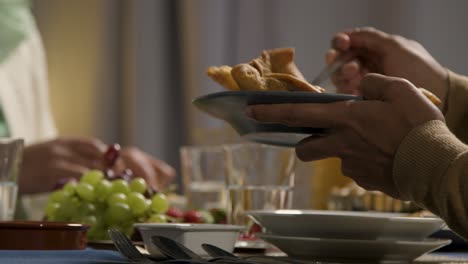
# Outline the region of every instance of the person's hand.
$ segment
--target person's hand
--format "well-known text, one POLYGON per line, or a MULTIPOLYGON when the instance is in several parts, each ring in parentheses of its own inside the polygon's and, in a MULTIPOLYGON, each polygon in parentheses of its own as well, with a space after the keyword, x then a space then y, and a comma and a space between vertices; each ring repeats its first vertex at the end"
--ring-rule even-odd
POLYGON ((358 184, 367 189, 382 191, 394 197, 398 197, 398 191, 393 181, 392 172, 393 159, 398 147, 406 135, 414 128, 430 120, 444 120, 442 113, 413 85, 404 79, 383 76, 378 74, 367 74, 360 84, 360 91, 367 100, 359 101, 347 101, 325 104, 291 104, 259 105, 251 106, 246 109, 246 115, 261 122, 279 123, 291 126, 317 127, 329 129, 328 133, 322 136, 312 136, 300 142, 296 147, 297 156, 304 161, 318 160, 329 157, 341 157, 343 174, 354 179, 358 184))
MULTIPOLYGON (((104 162, 104 154, 108 146, 98 139, 88 138, 59 138, 54 140, 32 145, 25 147, 21 172, 19 179, 19 188, 21 193, 38 193, 51 191, 60 180, 73 178, 78 180, 84 172, 93 169, 105 170, 107 168, 104 162)), ((119 159, 113 168, 119 173, 126 169, 131 169, 134 175, 140 177, 145 178, 150 185, 157 189, 166 187, 173 179, 175 175, 174 169, 164 162, 156 159, 136 148, 132 147, 127 147, 122 150, 119 159)))
POLYGON ((117 162, 116 167, 121 168, 126 168, 131 169, 134 175, 140 177, 145 178, 150 186, 154 187, 158 190, 162 189, 167 186, 172 182, 175 177, 175 170, 169 165, 163 161, 156 159, 148 154, 137 148, 133 147, 126 147, 121 150, 120 158, 117 162))
POLYGON ((359 95, 359 84, 365 74, 370 73, 378 73, 390 76, 403 78, 408 80, 418 87, 424 88, 435 94, 442 102, 441 109, 443 109, 447 92, 448 86, 447 80, 448 76, 447 72, 418 42, 395 35, 391 35, 372 28, 361 28, 336 34, 332 41, 332 47, 327 53, 326 60, 328 64, 332 63, 338 56, 348 56, 353 55, 357 58, 345 64, 332 78, 338 92, 359 95))
POLYGON ((21 171, 19 178, 19 189, 21 193, 31 193, 48 192, 52 190, 58 181, 62 179, 73 178, 78 179, 82 174, 90 169, 104 169, 102 160, 103 154, 106 149, 106 145, 102 142, 96 139, 78 138, 59 138, 54 140, 32 145, 25 147, 24 152, 21 171))

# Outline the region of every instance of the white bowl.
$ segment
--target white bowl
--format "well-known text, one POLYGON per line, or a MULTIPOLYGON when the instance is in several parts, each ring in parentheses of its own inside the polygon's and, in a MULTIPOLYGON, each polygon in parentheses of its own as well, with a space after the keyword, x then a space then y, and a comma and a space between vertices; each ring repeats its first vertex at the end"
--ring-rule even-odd
POLYGON ((151 255, 155 257, 162 257, 162 253, 158 249, 151 241, 151 236, 163 236, 174 240, 184 245, 196 253, 202 256, 207 256, 207 253, 202 249, 201 244, 206 243, 215 245, 229 252, 233 252, 235 243, 239 232, 245 227, 241 226, 220 224, 194 224, 174 223, 170 224, 156 223, 138 223, 133 225, 140 231, 146 248, 151 255))
POLYGON ((403 214, 367 212, 335 211, 305 210, 259 210, 257 211, 250 211, 246 213, 267 230, 267 233, 284 236, 305 237, 350 239, 369 240, 404 240, 419 241, 443 227, 444 223, 440 218, 405 217, 403 214))

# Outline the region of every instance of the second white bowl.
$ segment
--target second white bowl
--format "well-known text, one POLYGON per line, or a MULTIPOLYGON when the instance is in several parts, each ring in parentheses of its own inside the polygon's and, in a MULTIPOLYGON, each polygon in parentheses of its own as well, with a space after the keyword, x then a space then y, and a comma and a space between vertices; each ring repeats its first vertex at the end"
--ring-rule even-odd
POLYGON ((208 254, 202 249, 201 244, 206 243, 215 245, 232 253, 239 231, 245 227, 241 226, 220 224, 194 224, 174 223, 170 224, 156 223, 138 223, 134 225, 140 232, 146 248, 151 255, 155 257, 162 257, 162 253, 158 249, 151 241, 151 236, 163 236, 174 240, 182 244, 201 256, 205 256, 208 254))

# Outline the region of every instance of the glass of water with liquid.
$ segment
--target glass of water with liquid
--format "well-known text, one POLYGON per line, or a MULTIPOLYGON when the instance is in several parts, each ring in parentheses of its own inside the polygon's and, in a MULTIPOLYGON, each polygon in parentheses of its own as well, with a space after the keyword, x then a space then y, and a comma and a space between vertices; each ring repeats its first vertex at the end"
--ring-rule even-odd
POLYGON ((245 212, 252 210, 268 210, 287 209, 291 208, 295 176, 295 171, 296 159, 294 149, 253 143, 244 143, 242 144, 224 145, 226 165, 226 180, 228 196, 227 205, 227 211, 228 223, 247 226, 236 245, 238 247, 256 247, 264 242, 256 238, 252 233, 253 222, 245 216, 245 212))
POLYGON ((187 199, 187 206, 189 209, 202 210, 207 210, 215 208, 225 209, 226 205, 226 186, 225 181, 226 165, 223 148, 220 144, 215 146, 184 146, 180 149, 182 172, 184 187, 184 192, 187 199))
POLYGON ((0 141, 0 221, 8 221, 13 220, 16 204, 18 188, 18 179, 20 166, 22 157, 23 143, 23 139, 14 139, 2 138, 0 141))

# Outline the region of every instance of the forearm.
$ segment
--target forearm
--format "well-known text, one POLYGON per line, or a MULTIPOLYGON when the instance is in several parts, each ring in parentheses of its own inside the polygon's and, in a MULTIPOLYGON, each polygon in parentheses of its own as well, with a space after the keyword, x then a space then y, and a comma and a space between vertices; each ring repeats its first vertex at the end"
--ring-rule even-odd
POLYGON ((430 121, 413 130, 402 142, 395 156, 394 169, 394 180, 403 199, 410 200, 440 216, 449 226, 453 230, 468 239, 468 147, 454 136, 441 121, 430 121))
POLYGON ((448 90, 445 103, 444 112, 448 128, 463 142, 468 143, 468 78, 464 76, 459 75, 449 71, 448 76, 448 90))

